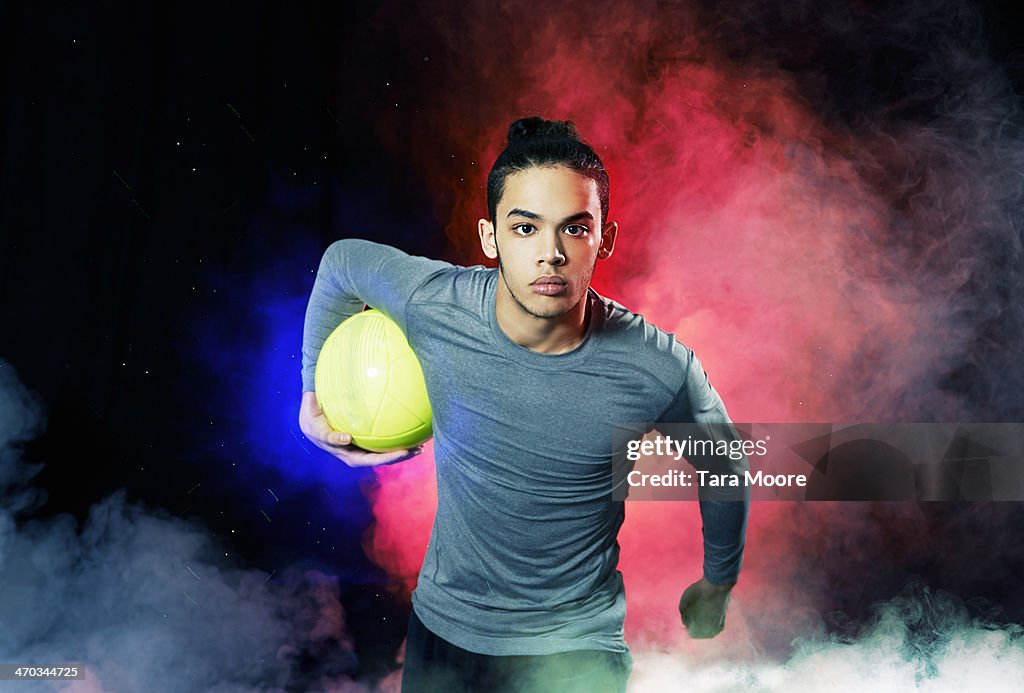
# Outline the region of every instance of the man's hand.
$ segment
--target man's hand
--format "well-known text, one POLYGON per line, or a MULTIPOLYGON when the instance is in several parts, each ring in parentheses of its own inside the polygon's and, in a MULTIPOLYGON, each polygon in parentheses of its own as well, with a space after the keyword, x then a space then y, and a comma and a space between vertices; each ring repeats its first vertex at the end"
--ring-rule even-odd
POLYGON ((300 408, 299 423, 300 429, 305 436, 318 447, 332 455, 351 467, 373 466, 396 463, 410 458, 422 452, 422 445, 411 449, 380 453, 369 452, 351 444, 353 438, 347 433, 334 430, 329 424, 318 403, 314 392, 308 391, 303 393, 300 408))
POLYGON ((716 585, 702 578, 688 587, 683 593, 679 603, 679 609, 683 624, 692 638, 711 638, 721 632, 724 626, 726 610, 728 605, 733 584, 716 585))

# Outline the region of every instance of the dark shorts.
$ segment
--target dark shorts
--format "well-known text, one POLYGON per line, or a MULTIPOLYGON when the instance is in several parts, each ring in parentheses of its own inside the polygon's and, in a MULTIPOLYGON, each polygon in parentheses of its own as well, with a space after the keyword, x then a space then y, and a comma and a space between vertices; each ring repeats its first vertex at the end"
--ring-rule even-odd
POLYGON ((410 616, 404 662, 402 693, 461 693, 465 692, 510 693, 623 693, 632 667, 632 658, 628 652, 619 653, 601 650, 583 650, 547 655, 520 655, 496 656, 474 653, 458 647, 439 637, 425 627, 413 611, 410 616))

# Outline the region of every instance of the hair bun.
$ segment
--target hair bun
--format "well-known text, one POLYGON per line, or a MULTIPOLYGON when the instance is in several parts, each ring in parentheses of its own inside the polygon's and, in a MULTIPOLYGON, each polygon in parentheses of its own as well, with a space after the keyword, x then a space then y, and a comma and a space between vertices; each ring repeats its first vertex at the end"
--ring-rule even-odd
POLYGON ((551 137, 568 138, 580 141, 579 135, 572 121, 559 121, 547 120, 538 116, 532 116, 515 120, 509 127, 508 134, 508 141, 509 145, 521 140, 538 137, 551 137))

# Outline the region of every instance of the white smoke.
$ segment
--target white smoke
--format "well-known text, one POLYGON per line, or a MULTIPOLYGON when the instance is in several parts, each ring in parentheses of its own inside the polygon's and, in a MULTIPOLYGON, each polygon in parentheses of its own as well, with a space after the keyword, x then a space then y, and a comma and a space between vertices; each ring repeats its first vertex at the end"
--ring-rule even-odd
POLYGON ((967 608, 950 594, 933 594, 919 585, 911 585, 903 595, 877 607, 874 623, 858 638, 821 638, 795 643, 795 652, 785 664, 751 657, 742 661, 702 660, 703 643, 692 642, 680 653, 652 652, 634 653, 634 668, 628 691, 632 693, 660 692, 725 693, 736 691, 758 691, 766 693, 866 693, 891 693, 911 691, 926 693, 1006 692, 1019 691, 1024 677, 1024 641, 1020 625, 1002 627, 969 618, 967 608))
POLYGON ((127 501, 122 490, 93 505, 81 529, 70 514, 35 520, 27 514, 44 503, 46 494, 27 485, 42 466, 22 462, 20 445, 44 430, 43 403, 19 382, 11 365, 0 359, 0 663, 34 665, 76 663, 86 671, 84 679, 59 683, 0 683, 1 690, 64 690, 76 693, 164 692, 171 693, 314 690, 327 691, 369 691, 372 685, 354 682, 347 676, 356 661, 346 630, 335 578, 316 571, 281 571, 271 583, 263 571, 239 569, 228 564, 224 550, 204 527, 127 501))

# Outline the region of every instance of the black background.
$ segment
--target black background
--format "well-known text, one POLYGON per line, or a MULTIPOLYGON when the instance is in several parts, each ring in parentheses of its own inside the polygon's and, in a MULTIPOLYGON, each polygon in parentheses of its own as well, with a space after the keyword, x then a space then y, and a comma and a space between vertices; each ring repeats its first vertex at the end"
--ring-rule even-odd
MULTIPOLYGON (((354 485, 348 525, 330 549, 305 530, 318 491, 284 496, 270 526, 251 521, 253 507, 226 475, 227 455, 212 464, 195 445, 206 426, 218 427, 221 381, 181 346, 196 337, 196 325, 213 321, 219 332, 244 337, 252 327, 254 287, 267 284, 300 299, 308 291, 319 255, 332 240, 352 233, 389 242, 410 252, 459 261, 477 260, 445 237, 444 226, 452 196, 384 144, 384 122, 391 138, 431 138, 416 129, 421 107, 458 86, 446 61, 448 46, 428 27, 392 32, 402 6, 370 3, 52 3, 2 2, 0 6, 0 162, 0 353, 47 405, 45 433, 26 447, 26 458, 47 464, 35 482, 50 494, 38 516, 67 512, 82 520, 91 504, 120 487, 134 500, 199 519, 230 546, 234 561, 269 571, 284 563, 309 561, 344 577, 341 594, 367 670, 386 668, 404 634, 405 606, 380 588, 387 580, 364 556, 358 540, 369 516, 354 485), (380 613, 395 615, 381 627, 380 613)), ((756 55, 774 60, 785 70, 827 75, 831 88, 809 97, 824 118, 851 123, 898 103, 902 119, 924 118, 928 105, 905 101, 904 73, 913 56, 870 46, 871 21, 884 21, 887 3, 865 3, 865 45, 836 47, 813 41, 816 2, 799 21, 762 2, 757 13, 727 15, 706 7, 707 22, 719 22, 738 61, 756 55)), ((1022 12, 1016 3, 977 3, 990 56, 1005 69, 1018 95, 1023 87, 1022 12)), ((835 606, 870 603, 872 594, 846 598, 839 589, 835 606)), ((252 487, 274 485, 273 472, 263 469, 252 487)), ((993 600, 1006 597, 1010 584, 989 586, 993 600)), ((467 128, 494 127, 467 116, 467 128)), ((299 388, 297 369, 293 383, 297 411, 299 388)))

